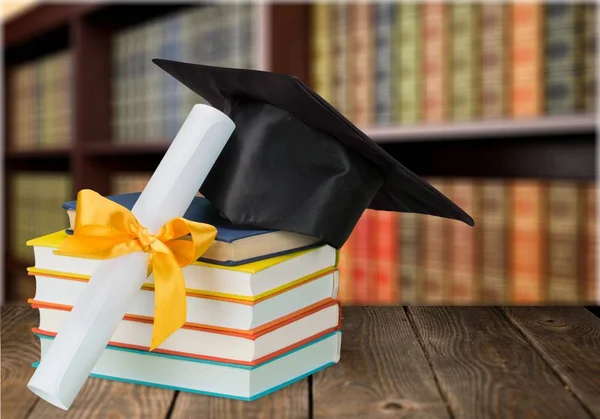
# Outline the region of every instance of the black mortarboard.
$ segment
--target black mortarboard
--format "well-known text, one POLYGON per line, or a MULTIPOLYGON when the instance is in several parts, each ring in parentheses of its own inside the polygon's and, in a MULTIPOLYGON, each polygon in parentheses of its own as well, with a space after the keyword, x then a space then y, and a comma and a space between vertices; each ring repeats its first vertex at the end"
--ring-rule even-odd
POLYGON ((296 77, 254 70, 222 68, 158 59, 154 63, 230 117, 237 126, 201 188, 201 193, 233 223, 244 226, 291 231, 317 237, 337 248, 343 245, 366 208, 427 214, 460 220, 474 226, 472 218, 446 197, 397 161, 312 90, 296 77))

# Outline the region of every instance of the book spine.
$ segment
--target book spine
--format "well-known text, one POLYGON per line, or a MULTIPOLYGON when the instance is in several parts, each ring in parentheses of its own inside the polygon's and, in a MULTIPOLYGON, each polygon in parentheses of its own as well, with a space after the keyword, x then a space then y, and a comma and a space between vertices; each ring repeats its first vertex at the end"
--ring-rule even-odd
POLYGON ((394 38, 392 75, 393 91, 393 120, 398 123, 405 124, 415 124, 420 121, 423 107, 421 103, 422 95, 422 59, 421 6, 415 3, 400 3, 396 7, 393 25, 394 38))
POLYGON ((481 4, 481 116, 486 119, 498 119, 505 116, 507 107, 507 99, 506 72, 507 64, 506 53, 508 25, 506 10, 507 6, 501 3, 487 2, 481 4))
MULTIPOLYGON (((450 276, 451 290, 449 297, 452 302, 458 304, 469 304, 478 301, 479 291, 479 285, 476 280, 477 276, 477 240, 476 234, 478 230, 462 223, 450 223, 451 234, 450 249, 449 255, 451 267, 449 272, 450 276)), ((477 206, 478 196, 477 185, 471 180, 455 179, 450 185, 449 195, 454 202, 474 218, 478 219, 478 210, 477 206)))
POLYGON ((597 4, 584 4, 584 28, 583 32, 584 54, 584 66, 583 70, 584 86, 584 107, 586 111, 592 111, 597 109, 597 68, 598 54, 597 41, 598 37, 597 18, 597 4))
POLYGON ((313 31, 312 42, 312 53, 313 65, 312 78, 314 90, 326 100, 330 101, 333 96, 332 69, 333 45, 331 33, 331 28, 333 21, 332 15, 333 5, 324 3, 317 3, 312 6, 313 31))
POLYGON ((450 107, 453 120, 460 121, 475 119, 479 112, 479 49, 480 28, 479 24, 480 10, 478 5, 467 3, 455 3, 450 8, 450 24, 451 32, 450 47, 451 55, 450 59, 451 69, 450 107))
POLYGON ((392 120, 392 87, 391 83, 392 63, 392 26, 393 22, 395 5, 392 3, 380 3, 373 6, 375 9, 375 18, 374 27, 376 34, 375 46, 376 64, 375 72, 376 78, 376 121, 378 125, 389 125, 392 120))
POLYGON ((555 181, 548 186, 548 262, 549 302, 572 303, 579 301, 580 292, 578 282, 580 267, 578 261, 582 250, 580 246, 580 226, 582 211, 581 193, 575 182, 555 181))
POLYGON ((339 286, 338 299, 345 304, 353 304, 353 268, 354 251, 356 238, 354 233, 352 233, 341 249, 339 256, 338 268, 340 277, 339 286))
POLYGON ((551 114, 571 113, 580 110, 583 106, 583 85, 581 75, 583 67, 583 52, 581 46, 581 27, 583 23, 582 6, 573 4, 548 4, 545 8, 545 21, 546 33, 545 37, 546 89, 546 113, 551 114))
POLYGON ((368 304, 371 302, 370 293, 370 280, 372 267, 371 258, 371 242, 373 225, 371 222, 372 218, 370 214, 371 210, 366 210, 361 217, 354 230, 355 240, 353 264, 353 302, 357 304, 368 304))
POLYGON ((600 304, 600 294, 598 288, 597 275, 598 271, 597 264, 597 190, 595 182, 587 183, 585 188, 586 200, 586 253, 585 257, 586 271, 586 301, 590 303, 600 304))
POLYGON ((487 303, 504 304, 508 302, 507 269, 507 249, 509 244, 507 240, 508 206, 507 188, 504 181, 486 180, 482 186, 481 213, 481 251, 482 300, 487 303))
POLYGON ((447 28, 447 5, 440 3, 425 3, 423 7, 423 55, 424 89, 423 114, 425 122, 440 122, 446 120, 448 115, 448 52, 447 43, 448 39, 447 28))
POLYGON ((511 225, 511 263, 510 267, 512 302, 519 304, 533 304, 543 302, 546 296, 544 280, 545 273, 543 268, 546 260, 544 229, 546 212, 544 199, 545 195, 542 183, 538 181, 516 181, 512 187, 511 194, 513 215, 511 225))
POLYGON ((345 116, 348 116, 351 108, 349 89, 349 55, 348 30, 349 10, 347 4, 336 4, 334 11, 334 48, 333 58, 335 71, 333 77, 333 99, 332 104, 337 110, 345 116))
POLYGON ((376 240, 373 247, 375 264, 374 273, 375 283, 374 302, 390 305, 398 302, 398 286, 397 281, 398 259, 399 247, 396 238, 398 219, 397 213, 385 211, 379 211, 373 213, 375 224, 375 236, 376 240))
POLYGON ((420 220, 419 215, 412 213, 403 213, 399 215, 401 219, 398 225, 398 236, 400 244, 398 247, 400 254, 397 259, 400 261, 400 266, 398 280, 401 298, 401 304, 406 305, 420 303, 418 290, 419 280, 422 276, 419 274, 420 268, 421 255, 419 238, 420 238, 419 224, 420 220))
POLYGON ((351 117, 354 123, 360 127, 368 126, 374 121, 374 96, 373 92, 374 76, 374 62, 373 58, 374 52, 373 30, 372 26, 373 18, 373 7, 369 4, 365 3, 351 4, 351 31, 350 35, 351 49, 353 55, 351 59, 351 75, 352 97, 351 101, 352 105, 351 117))
MULTIPOLYGON (((433 304, 445 302, 449 293, 446 289, 447 261, 447 248, 446 244, 447 224, 442 218, 438 217, 429 216, 422 219, 424 232, 423 255, 423 283, 419 290, 421 302, 433 304)), ((442 193, 447 193, 447 189, 445 184, 442 180, 436 179, 430 179, 429 183, 442 193)))
POLYGON ((511 86, 511 96, 512 104, 511 113, 513 117, 535 117, 541 115, 543 111, 543 92, 544 88, 543 67, 542 5, 538 3, 513 3, 511 7, 511 55, 512 63, 511 86))

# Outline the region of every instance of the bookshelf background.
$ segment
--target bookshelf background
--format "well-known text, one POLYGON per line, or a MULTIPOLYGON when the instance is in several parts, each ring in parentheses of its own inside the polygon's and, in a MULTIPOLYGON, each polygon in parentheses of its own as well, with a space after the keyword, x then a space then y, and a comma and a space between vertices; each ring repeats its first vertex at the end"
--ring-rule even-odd
MULTIPOLYGON (((33 295, 34 281, 25 277, 25 268, 30 264, 22 247, 22 238, 33 232, 17 228, 16 224, 53 214, 68 223, 50 194, 41 194, 46 200, 36 200, 36 187, 46 189, 52 180, 38 185, 17 180, 32 175, 63 175, 60 188, 66 199, 74 199, 77 190, 91 188, 105 195, 138 188, 157 165, 168 146, 169 136, 132 134, 126 140, 117 134, 115 74, 115 39, 120 35, 171 16, 199 13, 216 6, 193 4, 97 4, 37 5, 4 23, 5 86, 12 86, 16 70, 58 53, 68 52, 71 60, 71 112, 70 141, 66 143, 39 142, 32 147, 17 147, 15 103, 21 101, 10 88, 5 88, 4 177, 4 198, 5 300, 22 300, 33 295), (35 202, 35 208, 22 212, 15 201, 17 194, 19 202, 35 202), (14 189, 24 189, 30 193, 22 195, 14 189)), ((532 179, 544 182, 571 181, 584 188, 595 180, 596 132, 595 111, 588 111, 513 119, 501 118, 461 120, 398 122, 383 118, 366 119, 349 111, 344 113, 396 158, 416 173, 431 179, 451 182, 455 179, 514 181, 532 179)), ((256 68, 297 75, 327 97, 327 90, 319 79, 319 68, 323 68, 322 59, 315 56, 323 30, 319 25, 319 6, 307 4, 253 4, 252 9, 252 50, 250 65, 256 68)), ((384 301, 370 293, 357 297, 346 294, 347 301, 361 303, 384 301)), ((478 296, 472 303, 487 303, 485 296, 478 296)), ((375 25, 379 25, 375 10, 370 10, 375 25)), ((160 52, 160 46, 149 45, 150 51, 160 52)), ((442 236, 448 248, 452 241, 442 236)), ((410 303, 428 303, 425 299, 410 303)), ((211 34, 204 39, 215 39, 211 34)))

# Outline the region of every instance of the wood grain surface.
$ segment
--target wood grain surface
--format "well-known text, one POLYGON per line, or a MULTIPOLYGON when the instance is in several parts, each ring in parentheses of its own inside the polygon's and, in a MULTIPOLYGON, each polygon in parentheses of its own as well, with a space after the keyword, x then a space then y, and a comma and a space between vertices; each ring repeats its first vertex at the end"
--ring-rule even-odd
POLYGON ((171 419, 201 418, 206 419, 228 419, 247 418, 268 419, 272 418, 283 419, 309 419, 309 386, 308 379, 304 379, 290 386, 252 402, 248 402, 180 392, 171 419))
POLYGON ((441 386, 441 392, 447 396, 454 418, 538 418, 542 419, 589 418, 588 413, 559 380, 555 372, 512 325, 500 309, 487 307, 410 307, 408 312, 441 386))
POLYGON ((600 417, 600 319, 584 308, 542 307, 507 307, 503 309, 509 318, 522 332, 530 342, 559 375, 561 379, 589 411, 593 416, 600 417))
POLYGON ((2 336, 1 354, 2 368, 2 419, 47 418, 260 418, 296 419, 307 418, 440 418, 444 419, 505 418, 575 419, 600 417, 600 320, 583 308, 409 307, 343 307, 342 357, 340 363, 279 391, 253 402, 244 402, 90 378, 67 413, 35 397, 25 387, 33 371, 31 364, 39 358, 39 343, 29 330, 38 323, 38 313, 26 305, 2 306, 1 318, 2 336))
POLYGON ((344 307, 342 325, 342 354, 340 363, 316 374, 313 379, 313 396, 314 418, 376 418, 380 417, 441 418, 449 418, 444 402, 437 389, 433 374, 402 307, 344 307))

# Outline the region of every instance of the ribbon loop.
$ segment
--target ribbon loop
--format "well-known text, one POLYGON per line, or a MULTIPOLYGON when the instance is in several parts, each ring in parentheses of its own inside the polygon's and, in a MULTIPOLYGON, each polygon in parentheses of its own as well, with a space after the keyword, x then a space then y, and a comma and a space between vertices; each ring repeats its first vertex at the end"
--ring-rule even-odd
POLYGON ((77 196, 76 216, 73 235, 66 238, 55 253, 61 255, 104 260, 135 252, 142 251, 150 253, 150 269, 154 273, 155 293, 155 314, 152 339, 150 350, 154 349, 164 342, 171 334, 182 326, 186 320, 186 295, 184 278, 181 268, 197 260, 209 247, 214 241, 217 231, 215 227, 208 224, 193 222, 180 217, 172 219, 163 226, 156 235, 151 234, 145 226, 141 225, 132 212, 91 190, 81 190, 77 196))

